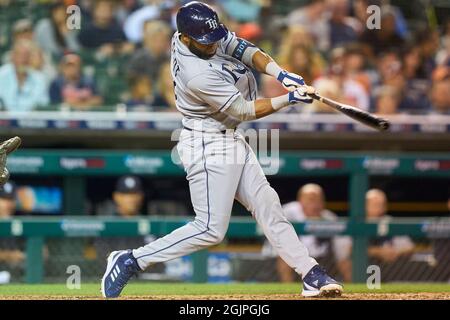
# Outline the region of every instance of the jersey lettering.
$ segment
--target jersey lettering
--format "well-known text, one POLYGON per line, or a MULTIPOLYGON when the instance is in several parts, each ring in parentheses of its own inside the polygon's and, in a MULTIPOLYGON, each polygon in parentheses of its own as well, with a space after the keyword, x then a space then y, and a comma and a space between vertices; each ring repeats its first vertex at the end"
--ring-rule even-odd
POLYGON ((234 50, 232 54, 233 57, 241 61, 245 51, 248 47, 253 47, 255 46, 251 43, 243 39, 238 38, 238 44, 234 50))
POLYGON ((176 78, 178 71, 179 73, 180 68, 176 59, 174 59, 173 62, 173 67, 174 75, 176 78))
POLYGON ((237 82, 240 78, 239 74, 240 75, 244 75, 246 73, 246 69, 244 68, 240 69, 237 67, 230 66, 229 64, 223 63, 222 66, 222 70, 226 72, 231 75, 234 80, 234 83, 238 83, 237 82))

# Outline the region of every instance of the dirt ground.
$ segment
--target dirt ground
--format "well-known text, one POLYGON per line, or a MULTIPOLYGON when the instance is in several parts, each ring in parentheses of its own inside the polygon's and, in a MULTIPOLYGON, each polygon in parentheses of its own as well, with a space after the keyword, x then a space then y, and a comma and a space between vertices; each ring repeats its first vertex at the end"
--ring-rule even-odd
MULTIPOLYGON (((277 295, 199 295, 173 295, 135 296, 121 297, 120 300, 307 300, 320 300, 320 298, 304 298, 299 295, 289 294, 281 294, 277 295)), ((450 292, 443 292, 441 293, 347 293, 339 298, 331 298, 334 300, 450 300, 450 292)), ((100 297, 72 296, 55 296, 33 295, 15 295, 13 296, 0 296, 0 300, 94 300, 103 299, 100 297)))

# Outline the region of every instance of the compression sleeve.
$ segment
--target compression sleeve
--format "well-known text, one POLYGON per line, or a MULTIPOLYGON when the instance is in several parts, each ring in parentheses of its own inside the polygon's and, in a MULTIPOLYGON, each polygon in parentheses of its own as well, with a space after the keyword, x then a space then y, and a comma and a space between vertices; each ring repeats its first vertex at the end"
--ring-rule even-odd
POLYGON ((255 102, 253 101, 248 101, 243 98, 240 94, 231 104, 229 108, 224 111, 227 114, 233 117, 242 121, 247 121, 256 119, 255 102))

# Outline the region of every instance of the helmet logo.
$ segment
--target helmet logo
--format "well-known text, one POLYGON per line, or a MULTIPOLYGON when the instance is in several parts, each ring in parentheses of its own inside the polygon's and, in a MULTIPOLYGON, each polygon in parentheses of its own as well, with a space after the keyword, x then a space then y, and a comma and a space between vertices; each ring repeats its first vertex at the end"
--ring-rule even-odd
POLYGON ((218 26, 218 22, 216 20, 212 19, 207 19, 205 23, 208 25, 211 30, 213 30, 217 28, 218 26))

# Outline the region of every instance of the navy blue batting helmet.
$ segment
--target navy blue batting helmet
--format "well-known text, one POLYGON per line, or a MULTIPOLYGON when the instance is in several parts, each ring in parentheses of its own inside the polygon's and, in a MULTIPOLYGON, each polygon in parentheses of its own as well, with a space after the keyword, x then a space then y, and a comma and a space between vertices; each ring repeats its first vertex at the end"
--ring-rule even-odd
POLYGON ((210 6, 196 1, 192 1, 181 7, 178 11, 176 19, 177 24, 177 28, 180 33, 185 34, 202 44, 210 44, 218 41, 227 35, 227 30, 224 25, 220 23, 217 13, 210 6))

